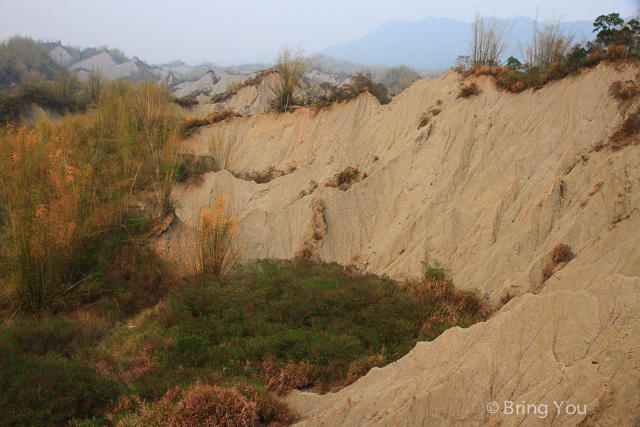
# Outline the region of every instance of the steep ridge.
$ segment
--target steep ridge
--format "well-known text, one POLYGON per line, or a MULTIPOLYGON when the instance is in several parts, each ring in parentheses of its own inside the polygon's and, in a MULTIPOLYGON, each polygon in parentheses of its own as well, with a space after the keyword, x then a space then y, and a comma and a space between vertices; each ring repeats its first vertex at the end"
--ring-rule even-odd
POLYGON ((419 275, 422 262, 443 265, 459 287, 478 288, 495 303, 507 291, 517 296, 488 321, 465 330, 453 328, 431 343, 421 343, 401 360, 382 369, 375 369, 355 384, 337 393, 323 396, 294 392, 288 400, 304 416, 301 425, 630 425, 640 413, 640 351, 638 344, 640 305, 640 148, 635 146, 612 152, 609 148, 595 150, 620 123, 625 111, 607 91, 612 81, 630 79, 638 70, 632 67, 619 72, 605 64, 593 70, 517 95, 497 91, 486 77, 479 78, 480 95, 467 99, 457 97, 462 85, 469 83, 453 71, 438 80, 421 80, 383 107, 370 94, 317 112, 303 108, 284 115, 271 112, 217 123, 188 140, 186 150, 206 154, 208 133, 216 132, 236 139, 232 171, 297 168, 294 172, 263 185, 238 179, 226 171, 206 174, 201 182, 176 186, 178 220, 158 244, 178 259, 185 256, 189 230, 202 208, 210 206, 217 195, 228 195, 232 209, 240 218, 238 241, 246 260, 259 257, 291 257, 298 254, 318 220, 318 204, 327 229, 313 251, 323 260, 356 265, 368 271, 395 276, 419 275), (550 261, 550 250, 559 243, 568 244, 577 256, 544 283, 542 270, 550 261), (344 191, 322 185, 350 165, 368 173, 367 178, 344 191), (548 405, 548 417, 533 413, 507 414, 502 405, 506 401, 548 405), (553 402, 577 405, 583 414, 558 413, 553 402), (418 128, 420 114, 440 109, 424 127, 418 128), (487 413, 487 403, 497 401, 501 410, 495 414, 487 413), (307 196, 314 180, 319 187, 307 196))
POLYGON ((212 95, 222 93, 226 91, 229 84, 234 84, 239 83, 253 76, 254 75, 249 75, 239 74, 235 75, 224 72, 217 73, 210 69, 202 78, 194 82, 183 82, 172 87, 175 96, 182 97, 198 92, 206 92, 207 94, 206 100, 210 99, 212 95))
POLYGON ((138 75, 142 77, 149 73, 149 68, 136 57, 120 65, 108 52, 104 51, 87 59, 71 66, 70 69, 77 72, 78 76, 81 81, 86 81, 93 70, 99 70, 105 78, 111 80, 138 75))

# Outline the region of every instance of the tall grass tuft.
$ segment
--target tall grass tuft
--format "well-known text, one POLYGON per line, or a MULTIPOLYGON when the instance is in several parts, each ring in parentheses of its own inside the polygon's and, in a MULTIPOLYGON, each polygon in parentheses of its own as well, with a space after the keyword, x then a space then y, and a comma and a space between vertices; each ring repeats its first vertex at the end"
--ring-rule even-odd
POLYGON ((528 67, 537 69, 541 71, 546 71, 552 64, 562 62, 568 55, 573 45, 574 35, 562 30, 559 20, 551 21, 543 25, 541 30, 538 23, 536 19, 534 23, 532 43, 520 47, 521 55, 525 60, 528 67))
POLYGON ((94 68, 89 75, 88 79, 85 84, 85 86, 90 103, 97 103, 100 101, 100 97, 106 84, 106 78, 100 69, 96 69, 94 68))
POLYGON ((166 211, 170 206, 175 156, 178 145, 178 120, 167 106, 168 93, 153 83, 144 83, 136 87, 119 82, 101 88, 98 104, 84 115, 66 116, 57 123, 42 122, 36 127, 15 127, 10 125, 0 130, 0 206, 2 212, 0 254, 0 284, 4 287, 2 294, 10 295, 13 305, 29 311, 52 310, 91 278, 92 270, 88 257, 102 245, 135 232, 139 219, 132 206, 136 198, 157 198, 162 211, 166 211))
POLYGON ((210 134, 208 142, 209 144, 209 150, 213 163, 213 170, 218 171, 224 169, 228 170, 231 165, 231 160, 236 140, 235 134, 230 136, 231 137, 226 138, 222 135, 213 131, 210 134))
POLYGON ((300 104, 296 93, 302 83, 304 75, 311 66, 313 62, 313 58, 304 58, 304 52, 299 49, 294 55, 289 47, 285 47, 280 52, 276 60, 277 78, 267 82, 271 93, 271 107, 285 113, 290 106, 300 104))
POLYGON ((510 24, 508 20, 501 24, 495 17, 488 22, 477 12, 475 20, 472 24, 472 39, 470 49, 470 59, 472 68, 481 67, 493 67, 499 65, 500 57, 507 48, 511 33, 514 24, 510 24))
POLYGON ((238 222, 238 218, 231 218, 227 213, 227 199, 223 195, 216 198, 213 211, 207 210, 202 212, 196 232, 196 269, 199 273, 208 274, 219 277, 226 277, 238 261, 239 253, 233 250, 232 246, 233 240, 237 232, 238 222))
POLYGON ((178 159, 177 155, 180 148, 179 136, 172 111, 172 97, 164 88, 152 81, 147 81, 141 83, 131 98, 129 104, 131 124, 141 133, 145 148, 155 170, 152 171, 153 181, 153 189, 161 213, 166 214, 172 209, 171 190, 178 159))

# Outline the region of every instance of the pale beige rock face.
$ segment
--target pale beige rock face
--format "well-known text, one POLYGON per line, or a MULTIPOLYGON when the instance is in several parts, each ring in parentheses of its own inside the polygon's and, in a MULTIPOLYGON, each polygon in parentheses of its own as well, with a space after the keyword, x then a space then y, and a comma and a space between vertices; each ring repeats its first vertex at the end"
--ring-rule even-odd
MULTIPOLYGON (((481 93, 468 99, 456 98, 464 79, 452 72, 437 80, 421 80, 383 107, 370 95, 317 112, 301 109, 286 115, 270 112, 215 124, 214 131, 236 137, 233 172, 297 166, 297 171, 264 184, 238 180, 226 171, 204 175, 203 182, 176 187, 178 232, 186 233, 203 207, 211 206, 216 196, 224 193, 241 219, 238 238, 245 260, 266 257, 290 258, 298 252, 319 220, 316 200, 321 202, 326 229, 316 251, 323 260, 356 265, 368 271, 397 277, 419 275, 422 261, 442 264, 459 287, 478 288, 495 303, 507 290, 519 295, 488 321, 465 330, 451 329, 431 343, 421 343, 400 361, 373 372, 339 393, 322 396, 294 392, 288 400, 304 416, 301 425, 349 426, 436 425, 631 425, 640 414, 640 278, 640 147, 592 151, 598 143, 605 142, 624 116, 624 109, 607 92, 612 81, 631 79, 638 70, 629 69, 619 72, 603 64, 592 71, 516 95, 497 91, 486 76, 477 78, 481 93), (549 415, 488 414, 486 404, 506 401, 547 404, 549 415), (549 262, 551 249, 560 242, 570 245, 577 257, 542 285, 542 268, 549 262), (369 176, 346 191, 322 186, 346 166, 356 166, 369 176), (587 414, 558 414, 553 402, 585 406, 587 414), (419 115, 437 108, 442 111, 418 130, 419 115), (321 184, 311 195, 303 196, 313 180, 321 184)), ((165 233, 162 245, 177 255, 187 253, 177 234, 165 233)), ((187 149, 204 154, 209 129, 203 129, 187 143, 187 149)))

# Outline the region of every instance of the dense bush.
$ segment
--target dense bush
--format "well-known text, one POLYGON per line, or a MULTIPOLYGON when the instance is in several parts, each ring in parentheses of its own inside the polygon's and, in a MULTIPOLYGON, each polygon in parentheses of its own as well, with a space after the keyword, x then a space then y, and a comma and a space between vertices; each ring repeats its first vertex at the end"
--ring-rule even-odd
POLYGON ((121 386, 114 380, 100 376, 91 369, 78 362, 54 356, 42 356, 25 354, 18 351, 16 344, 0 332, 0 391, 0 417, 3 425, 10 426, 36 425, 41 426, 57 426, 62 425, 74 418, 92 417, 104 413, 107 404, 121 393, 121 386))
POLYGON ((0 178, 4 184, 0 202, 12 226, 3 225, 3 244, 0 248, 0 260, 4 267, 2 274, 3 291, 11 295, 15 305, 25 310, 61 309, 60 302, 92 281, 91 253, 120 238, 122 232, 128 239, 138 226, 140 218, 139 211, 132 208, 133 198, 140 191, 149 190, 155 197, 148 199, 149 215, 154 216, 170 209, 179 120, 172 114, 168 93, 152 83, 142 83, 136 88, 125 88, 121 95, 115 83, 105 88, 99 104, 86 116, 68 117, 55 124, 43 122, 34 128, 9 126, 0 130, 0 178))

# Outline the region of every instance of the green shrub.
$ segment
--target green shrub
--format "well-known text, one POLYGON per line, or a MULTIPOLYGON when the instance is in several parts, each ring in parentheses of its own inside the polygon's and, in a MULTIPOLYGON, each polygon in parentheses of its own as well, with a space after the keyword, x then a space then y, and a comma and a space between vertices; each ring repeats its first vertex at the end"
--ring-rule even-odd
POLYGON ((208 367, 224 368, 228 374, 253 377, 266 374, 261 370, 255 371, 247 366, 260 366, 267 355, 271 358, 267 376, 276 389, 309 377, 310 368, 298 364, 303 362, 312 365, 316 385, 325 386, 345 379, 352 363, 360 359, 379 354, 392 361, 409 351, 419 339, 431 339, 453 324, 467 326, 483 316, 483 303, 472 292, 455 290, 449 282, 438 290, 425 284, 416 284, 420 292, 388 279, 358 273, 336 265, 319 264, 299 259, 295 261, 259 261, 243 268, 225 285, 204 276, 183 287, 169 299, 163 319, 173 319, 168 325, 180 337, 200 337, 202 341, 189 338, 200 349, 194 354, 205 355, 208 367), (207 350, 198 346, 205 341, 207 350), (456 314, 443 316, 443 312, 456 314))
POLYGON ((420 79, 420 76, 416 70, 409 66, 405 65, 400 65, 402 66, 391 67, 385 71, 385 73, 379 82, 384 85, 391 93, 398 94, 411 86, 411 84, 420 79))
POLYGON ((10 426, 36 425, 41 426, 57 426, 62 425, 74 418, 92 417, 104 413, 108 404, 118 396, 122 389, 116 381, 99 376, 89 368, 80 363, 66 360, 53 356, 37 356, 29 357, 14 353, 8 366, 0 371, 0 416, 3 425, 10 426))
POLYGON ((188 366, 201 366, 206 360, 206 348, 206 340, 201 337, 192 335, 190 336, 185 336, 178 339, 174 344, 175 358, 188 366))
POLYGON ((446 279, 446 274, 443 268, 439 267, 427 266, 424 270, 424 277, 428 280, 441 280, 441 281, 446 279))
POLYGON ((337 86, 324 82, 319 86, 323 92, 312 94, 308 97, 306 103, 321 108, 326 107, 332 104, 347 101, 355 98, 362 93, 368 92, 375 96, 382 105, 388 104, 391 100, 386 87, 381 83, 374 82, 370 73, 366 74, 358 73, 354 76, 351 76, 351 83, 339 86, 337 86))

